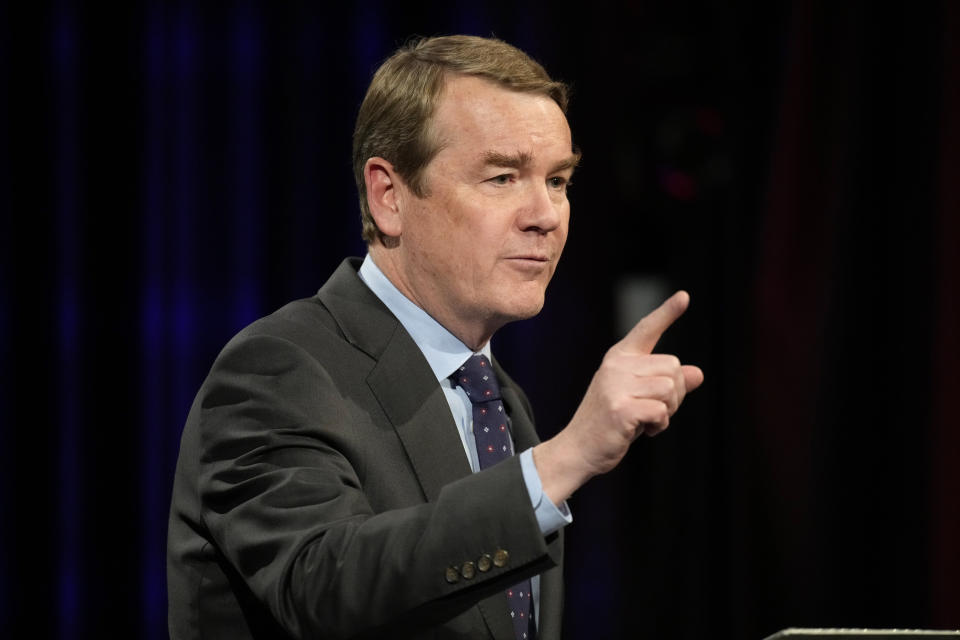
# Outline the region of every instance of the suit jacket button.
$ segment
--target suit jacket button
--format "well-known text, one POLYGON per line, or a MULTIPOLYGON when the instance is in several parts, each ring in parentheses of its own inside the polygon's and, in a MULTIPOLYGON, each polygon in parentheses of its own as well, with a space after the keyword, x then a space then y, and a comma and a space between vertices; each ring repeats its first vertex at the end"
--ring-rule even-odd
POLYGON ((456 568, 451 566, 446 569, 445 574, 445 578, 447 583, 451 584, 458 583, 460 576, 456 568))
POLYGON ((467 561, 462 566, 460 572, 463 577, 468 580, 473 579, 475 575, 475 566, 473 562, 467 561))
POLYGON ((493 563, 496 567, 500 568, 504 567, 507 563, 509 559, 509 553, 503 549, 499 549, 495 551, 493 558, 493 563))
POLYGON ((488 554, 484 553, 477 561, 477 567, 481 572, 485 572, 489 571, 492 565, 492 557, 488 554))

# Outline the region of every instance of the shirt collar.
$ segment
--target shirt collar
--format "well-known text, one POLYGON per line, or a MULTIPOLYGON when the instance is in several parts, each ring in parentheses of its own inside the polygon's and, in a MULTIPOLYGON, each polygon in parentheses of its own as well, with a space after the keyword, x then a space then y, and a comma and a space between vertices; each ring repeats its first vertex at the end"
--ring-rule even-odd
MULTIPOLYGON (((472 355, 473 351, 426 312, 406 297, 383 273, 368 254, 365 258, 359 271, 360 277, 371 290, 387 307, 399 321, 423 353, 429 365, 439 381, 445 380, 472 355)), ((491 360, 491 348, 489 340, 477 353, 482 354, 491 360)))

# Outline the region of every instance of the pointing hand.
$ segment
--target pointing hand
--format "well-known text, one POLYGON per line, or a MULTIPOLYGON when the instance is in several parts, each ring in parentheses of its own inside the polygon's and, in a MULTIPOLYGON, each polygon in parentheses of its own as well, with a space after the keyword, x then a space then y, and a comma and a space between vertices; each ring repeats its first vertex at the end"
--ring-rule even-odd
POLYGON ((663 333, 682 315, 689 305, 689 294, 680 290, 638 322, 625 337, 608 350, 571 422, 555 437, 534 448, 534 458, 545 492, 557 504, 568 497, 592 476, 610 471, 622 460, 633 441, 641 434, 652 436, 667 428, 670 418, 677 410, 688 392, 697 388, 705 377, 697 366, 683 365, 674 355, 654 354, 653 350, 663 333))

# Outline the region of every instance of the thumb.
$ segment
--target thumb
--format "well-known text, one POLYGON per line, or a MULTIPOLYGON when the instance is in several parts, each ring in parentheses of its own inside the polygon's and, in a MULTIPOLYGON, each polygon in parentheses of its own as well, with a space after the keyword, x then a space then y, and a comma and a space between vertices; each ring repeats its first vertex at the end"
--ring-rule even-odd
POLYGON ((690 298, 688 293, 684 291, 678 291, 665 301, 657 308, 641 319, 619 343, 629 351, 647 354, 651 353, 662 335, 685 311, 689 304, 690 298))
POLYGON ((699 387, 704 382, 704 375, 702 371, 699 367, 691 365, 682 365, 681 369, 685 382, 685 391, 688 393, 699 387))

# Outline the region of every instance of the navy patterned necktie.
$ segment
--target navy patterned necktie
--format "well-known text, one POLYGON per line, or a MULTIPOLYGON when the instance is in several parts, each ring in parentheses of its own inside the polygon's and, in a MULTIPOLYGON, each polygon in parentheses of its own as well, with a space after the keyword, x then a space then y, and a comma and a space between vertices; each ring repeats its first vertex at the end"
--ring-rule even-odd
MULTIPOLYGON (((473 427, 480 469, 485 469, 513 455, 506 414, 501 397, 499 385, 489 360, 483 355, 474 355, 451 376, 451 380, 465 391, 472 403, 473 427)), ((531 581, 528 579, 506 591, 517 640, 530 640, 535 637, 531 581)))

